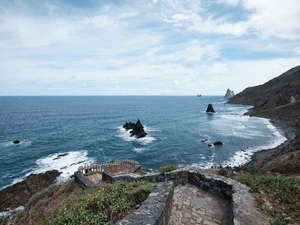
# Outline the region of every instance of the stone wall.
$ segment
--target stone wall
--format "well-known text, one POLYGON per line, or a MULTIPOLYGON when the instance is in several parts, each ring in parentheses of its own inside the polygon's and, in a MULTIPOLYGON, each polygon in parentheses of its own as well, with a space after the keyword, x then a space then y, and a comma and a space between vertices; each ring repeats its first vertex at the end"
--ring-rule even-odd
MULTIPOLYGON (((148 174, 144 176, 140 176, 135 174, 119 175, 113 175, 103 171, 102 179, 108 182, 115 182, 119 180, 128 182, 144 180, 154 183, 173 181, 174 185, 190 183, 208 192, 223 198, 231 202, 231 217, 233 225, 249 225, 260 224, 256 220, 257 215, 259 214, 258 210, 254 207, 254 197, 249 188, 246 186, 234 180, 217 175, 211 173, 211 170, 200 169, 196 168, 185 168, 166 173, 158 173, 148 174)), ((155 200, 144 201, 145 207, 152 212, 154 218, 158 218, 162 211, 156 211, 153 203, 149 204, 155 200)), ((135 224, 133 223, 129 223, 130 218, 135 218, 139 215, 134 212, 126 217, 128 221, 125 223, 116 223, 119 224, 135 224)), ((171 207, 171 204, 164 204, 165 209, 163 210, 169 211, 171 207)), ((150 225, 158 224, 160 223, 146 223, 150 225)), ((171 191, 169 196, 173 195, 171 191)))
POLYGON ((167 225, 169 220, 172 204, 172 200, 174 192, 174 185, 175 187, 173 180, 168 182, 163 182, 157 183, 155 188, 137 210, 123 218, 123 219, 114 224, 116 225, 135 225, 139 224, 160 225, 167 225))
POLYGON ((82 188, 91 187, 95 185, 94 183, 84 176, 82 172, 78 171, 77 170, 74 174, 74 178, 75 182, 78 186, 82 188))

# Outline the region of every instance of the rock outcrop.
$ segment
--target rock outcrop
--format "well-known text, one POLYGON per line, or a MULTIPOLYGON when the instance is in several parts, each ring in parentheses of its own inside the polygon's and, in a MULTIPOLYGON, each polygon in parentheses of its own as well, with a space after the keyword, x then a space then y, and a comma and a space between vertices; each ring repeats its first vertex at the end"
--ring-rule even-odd
POLYGON ((130 131, 131 137, 134 136, 137 138, 142 138, 146 136, 147 134, 144 130, 144 128, 139 119, 138 119, 137 123, 127 122, 123 125, 123 129, 124 128, 127 130, 132 130, 130 131))
POLYGON ((222 145, 224 144, 220 141, 216 141, 215 143, 214 141, 214 146, 222 145))
POLYGON ((228 100, 234 96, 234 91, 233 91, 229 89, 227 89, 227 91, 224 97, 224 99, 227 99, 228 100))
POLYGON ((21 142, 19 140, 15 140, 14 142, 13 140, 13 144, 19 144, 21 142))
POLYGON ((26 180, 17 183, 0 191, 0 212, 4 211, 8 208, 12 209, 20 206, 24 206, 29 200, 32 196, 48 187, 52 184, 53 184, 56 179, 60 174, 60 172, 56 170, 51 170, 53 171, 48 171, 44 173, 36 174, 32 174, 27 177, 26 180))
POLYGON ((214 111, 212 104, 208 104, 208 106, 206 112, 209 113, 215 113, 215 109, 214 111))

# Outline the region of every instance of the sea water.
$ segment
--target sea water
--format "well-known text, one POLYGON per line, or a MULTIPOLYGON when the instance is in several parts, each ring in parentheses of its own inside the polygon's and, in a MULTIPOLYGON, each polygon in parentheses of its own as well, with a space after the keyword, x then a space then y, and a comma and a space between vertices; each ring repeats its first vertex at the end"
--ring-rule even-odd
POLYGON ((200 97, 190 96, 75 96, 71 97, 0 97, 0 160, 1 164, 0 175, 0 189, 23 180, 30 174, 56 169, 62 172, 59 180, 68 179, 78 167, 92 163, 100 163, 126 159, 137 160, 143 169, 149 172, 155 171, 161 166, 172 164, 179 166, 195 166, 201 168, 209 168, 213 166, 237 166, 249 160, 251 155, 256 151, 277 146, 286 140, 281 131, 273 126, 267 119, 245 116, 244 114, 250 106, 226 104, 222 96, 204 96, 200 97), (148 134, 145 138, 138 139, 131 137, 129 131, 125 131, 122 126, 127 122, 136 122, 139 118, 148 134), (208 104, 212 104, 217 113, 209 114, 205 112, 208 104), (211 147, 207 145, 216 141, 222 141, 224 145, 211 147), (20 140, 20 144, 11 143, 16 139, 20 140), (58 155, 68 153, 67 155, 56 159, 58 155))

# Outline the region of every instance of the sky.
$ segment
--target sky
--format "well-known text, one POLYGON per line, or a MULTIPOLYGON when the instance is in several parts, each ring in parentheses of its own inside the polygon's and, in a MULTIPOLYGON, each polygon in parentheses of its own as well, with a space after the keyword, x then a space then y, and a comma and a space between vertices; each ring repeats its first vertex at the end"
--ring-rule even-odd
POLYGON ((300 0, 294 0, 91 0, 0 0, 0 95, 113 95, 225 95, 228 88, 237 93, 248 87, 262 84, 290 69, 300 64, 300 0))

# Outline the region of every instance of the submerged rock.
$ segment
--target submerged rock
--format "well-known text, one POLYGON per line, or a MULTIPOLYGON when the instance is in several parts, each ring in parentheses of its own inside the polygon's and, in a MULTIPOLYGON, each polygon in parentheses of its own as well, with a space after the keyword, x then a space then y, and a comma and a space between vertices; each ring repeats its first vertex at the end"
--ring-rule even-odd
POLYGON ((206 112, 209 113, 215 113, 214 109, 213 108, 212 104, 208 104, 208 106, 206 112))

